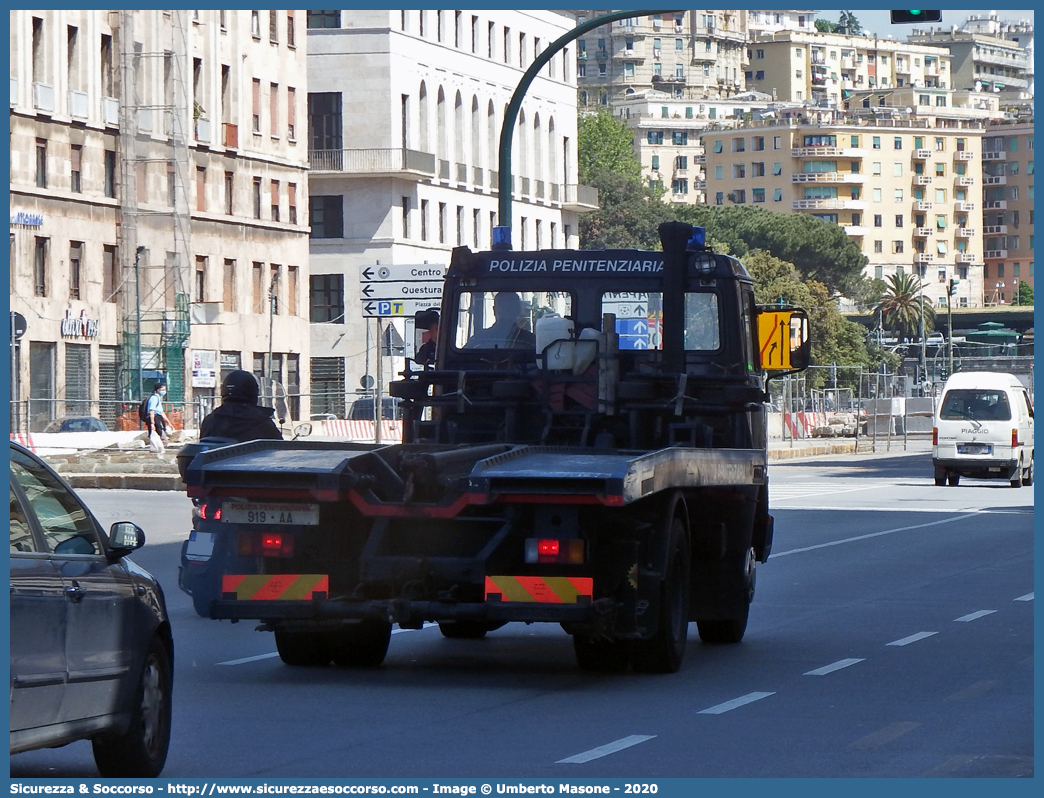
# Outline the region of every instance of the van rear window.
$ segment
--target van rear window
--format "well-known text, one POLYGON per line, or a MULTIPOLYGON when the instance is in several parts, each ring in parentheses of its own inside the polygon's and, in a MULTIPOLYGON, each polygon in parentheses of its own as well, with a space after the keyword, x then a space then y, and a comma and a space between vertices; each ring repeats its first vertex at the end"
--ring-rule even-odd
POLYGON ((1006 392, 997 390, 953 389, 945 393, 939 416, 941 420, 959 420, 966 419, 982 421, 1002 421, 1011 419, 1011 411, 1006 392))

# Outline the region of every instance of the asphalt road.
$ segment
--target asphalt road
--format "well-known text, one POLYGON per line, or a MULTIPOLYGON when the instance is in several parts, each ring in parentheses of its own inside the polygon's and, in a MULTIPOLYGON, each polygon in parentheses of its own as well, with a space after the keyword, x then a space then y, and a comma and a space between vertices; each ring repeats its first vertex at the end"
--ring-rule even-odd
MULTIPOLYGON (((189 525, 190 504, 182 494, 82 491, 103 524, 130 518, 145 527, 150 542, 134 557, 166 586, 176 645, 174 732, 165 777, 519 777, 557 779, 571 777, 1004 777, 1033 776, 1033 489, 964 479, 959 487, 934 487, 927 453, 783 461, 770 465, 771 501, 777 524, 772 558, 760 568, 746 639, 736 646, 703 646, 692 627, 682 672, 667 676, 587 674, 576 668, 570 638, 556 626, 509 624, 480 641, 444 639, 436 627, 394 633, 386 662, 379 670, 294 669, 279 663, 271 634, 252 631, 254 624, 199 619, 175 584, 178 550, 189 525)), ((96 777, 88 743, 12 756, 11 776, 96 777)))

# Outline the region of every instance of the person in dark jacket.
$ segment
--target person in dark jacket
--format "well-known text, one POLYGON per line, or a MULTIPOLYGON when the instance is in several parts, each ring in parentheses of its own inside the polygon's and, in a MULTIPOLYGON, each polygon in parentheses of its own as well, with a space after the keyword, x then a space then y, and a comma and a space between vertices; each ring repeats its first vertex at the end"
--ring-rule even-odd
POLYGON ((282 439, 282 434, 272 418, 274 409, 257 405, 259 393, 258 381, 247 371, 237 370, 230 373, 223 382, 221 392, 222 404, 204 418, 200 428, 200 439, 213 437, 234 439, 239 442, 261 439, 282 439))
POLYGON ((423 331, 424 343, 418 348, 414 359, 417 364, 424 366, 434 365, 436 354, 437 341, 439 330, 439 314, 437 310, 429 309, 420 312, 416 315, 415 326, 416 330, 423 331))

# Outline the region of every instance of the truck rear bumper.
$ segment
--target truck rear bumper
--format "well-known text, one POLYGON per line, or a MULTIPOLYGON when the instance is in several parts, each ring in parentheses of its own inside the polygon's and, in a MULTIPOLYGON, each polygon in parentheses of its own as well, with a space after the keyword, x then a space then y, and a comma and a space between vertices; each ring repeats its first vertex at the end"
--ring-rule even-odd
POLYGON ((294 621, 348 619, 369 619, 389 621, 405 628, 416 628, 425 621, 459 621, 466 620, 500 622, 596 623, 615 611, 616 603, 609 599, 563 604, 552 603, 491 601, 472 603, 449 603, 434 601, 413 601, 404 599, 356 602, 327 600, 313 601, 247 601, 219 599, 212 604, 212 617, 216 619, 255 619, 265 621, 290 620, 294 621))

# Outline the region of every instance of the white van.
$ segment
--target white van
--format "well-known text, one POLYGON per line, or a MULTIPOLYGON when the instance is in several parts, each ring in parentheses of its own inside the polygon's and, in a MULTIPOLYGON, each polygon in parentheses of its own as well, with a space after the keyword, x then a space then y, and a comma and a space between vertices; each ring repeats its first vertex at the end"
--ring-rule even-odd
POLYGON ((958 372, 947 380, 935 417, 933 433, 933 462, 935 484, 957 486, 961 476, 977 478, 1009 479, 1012 487, 1032 484, 1034 459, 1033 408, 1026 389, 1017 377, 1009 373, 989 372, 958 372))

